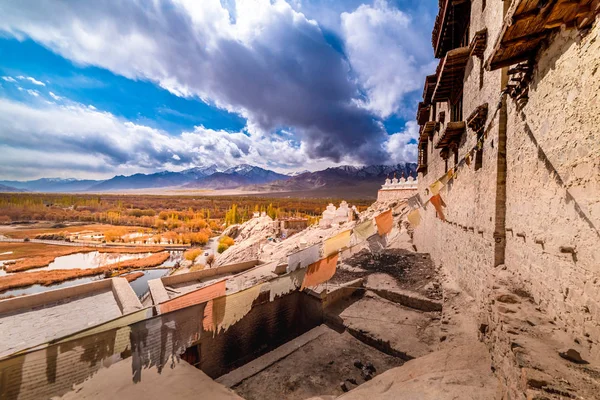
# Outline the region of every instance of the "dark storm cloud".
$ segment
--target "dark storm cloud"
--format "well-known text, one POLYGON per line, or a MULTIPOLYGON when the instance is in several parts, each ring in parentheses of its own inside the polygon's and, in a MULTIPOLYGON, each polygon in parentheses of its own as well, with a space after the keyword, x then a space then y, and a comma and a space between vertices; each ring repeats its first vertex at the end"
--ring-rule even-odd
MULTIPOLYGON (((350 79, 350 67, 344 55, 327 43, 320 28, 281 2, 256 5, 256 15, 243 15, 238 8, 234 26, 231 16, 218 0, 191 2, 186 6, 178 2, 108 1, 93 2, 14 0, 5 0, 0 5, 0 29, 18 36, 28 36, 75 62, 100 66, 130 78, 151 80, 179 95, 199 97, 218 106, 241 113, 249 119, 249 124, 267 132, 282 126, 294 127, 310 158, 326 157, 336 162, 347 156, 366 163, 379 162, 387 158, 380 146, 387 137, 381 124, 371 113, 358 105, 360 89, 356 81, 350 79)), ((89 143, 90 149, 100 149, 120 163, 129 157, 109 142, 98 139, 89 143)), ((152 146, 144 146, 157 162, 163 162, 168 156, 161 152, 152 152, 152 146)), ((225 5, 230 9, 232 2, 226 1, 225 5)))

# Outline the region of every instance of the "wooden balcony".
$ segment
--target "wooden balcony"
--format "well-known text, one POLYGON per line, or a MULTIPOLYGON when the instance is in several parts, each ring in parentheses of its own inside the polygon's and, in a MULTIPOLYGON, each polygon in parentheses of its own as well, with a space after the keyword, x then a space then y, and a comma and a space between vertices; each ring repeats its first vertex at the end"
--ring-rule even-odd
POLYGON ((426 77, 425 82, 423 93, 423 102, 426 104, 431 104, 433 94, 435 87, 437 83, 437 76, 438 75, 434 74, 426 77))
POLYGON ((433 121, 429 121, 425 123, 421 132, 421 134, 428 138, 431 138, 436 130, 439 130, 439 122, 433 121))
POLYGON ((417 120, 419 125, 424 125, 430 118, 430 106, 425 104, 424 102, 420 102, 418 106, 417 115, 417 120))
POLYGON ((492 52, 486 63, 488 69, 493 70, 533 58, 544 39, 564 25, 568 28, 577 28, 581 29, 590 26, 593 22, 595 17, 600 11, 597 0, 513 0, 506 15, 503 25, 492 52))
POLYGON ((439 139, 435 146, 436 149, 446 149, 450 147, 454 144, 459 144, 460 140, 466 129, 466 123, 463 121, 459 121, 455 122, 449 122, 441 137, 439 139))
POLYGON ((470 57, 471 51, 470 46, 460 48, 449 51, 445 57, 441 60, 437 70, 438 79, 432 97, 432 101, 438 102, 442 101, 446 101, 450 99, 452 95, 462 90, 464 75, 467 63, 470 57))
POLYGON ((453 46, 460 45, 463 36, 466 28, 469 24, 471 3, 470 0, 440 0, 438 14, 435 21, 432 33, 432 42, 435 58, 442 58, 446 52, 453 49, 453 46))

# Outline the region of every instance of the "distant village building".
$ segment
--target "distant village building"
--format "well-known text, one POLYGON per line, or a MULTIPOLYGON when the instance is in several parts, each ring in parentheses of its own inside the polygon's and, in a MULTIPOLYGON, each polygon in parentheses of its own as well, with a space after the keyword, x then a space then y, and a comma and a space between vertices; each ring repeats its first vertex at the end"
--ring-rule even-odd
POLYGON ((322 218, 319 222, 319 226, 326 228, 336 224, 344 223, 353 220, 355 215, 359 213, 355 206, 349 207, 347 201, 342 201, 337 209, 331 202, 326 209, 322 214, 322 218))
POLYGON ((406 199, 418 193, 418 182, 410 175, 407 180, 403 177, 399 180, 395 177, 392 179, 387 178, 378 193, 377 201, 403 200, 406 199))
POLYGON ((308 218, 278 218, 273 222, 276 236, 283 238, 286 238, 307 228, 308 226, 308 218))

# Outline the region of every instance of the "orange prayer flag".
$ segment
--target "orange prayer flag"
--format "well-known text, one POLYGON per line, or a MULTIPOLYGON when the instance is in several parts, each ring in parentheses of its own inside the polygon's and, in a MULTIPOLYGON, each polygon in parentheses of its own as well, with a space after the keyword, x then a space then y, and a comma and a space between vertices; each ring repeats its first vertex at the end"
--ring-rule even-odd
POLYGON ((225 295, 226 287, 226 281, 225 279, 215 283, 201 288, 194 291, 172 299, 164 303, 160 304, 160 310, 161 314, 198 304, 206 302, 215 298, 225 295))
POLYGON ((336 267, 339 255, 340 254, 335 254, 335 255, 325 258, 311 265, 307 268, 301 288, 301 290, 307 287, 316 286, 327 281, 333 277, 336 271, 336 267))
POLYGON ((437 195, 431 197, 430 200, 431 204, 433 204, 437 212, 438 216, 438 218, 442 220, 443 221, 445 221, 445 217, 442 208, 442 206, 446 206, 441 197, 438 193, 437 195))
POLYGON ((378 233, 381 237, 391 231, 393 226, 393 219, 392 212, 393 211, 389 210, 382 213, 375 217, 378 233))

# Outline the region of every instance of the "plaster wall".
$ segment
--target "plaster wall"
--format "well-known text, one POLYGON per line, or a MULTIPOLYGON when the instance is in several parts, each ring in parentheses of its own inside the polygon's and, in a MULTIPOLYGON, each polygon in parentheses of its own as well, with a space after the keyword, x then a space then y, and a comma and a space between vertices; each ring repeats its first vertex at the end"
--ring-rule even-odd
MULTIPOLYGON (((471 41, 477 31, 488 27, 488 43, 483 60, 472 56, 468 62, 463 83, 463 121, 479 105, 488 103, 487 136, 483 144, 483 166, 476 171, 474 161, 458 170, 457 177, 439 192, 446 205, 444 211, 446 223, 437 218, 432 204, 421 210, 421 224, 415 229, 414 241, 419 251, 430 253, 435 263, 443 265, 472 296, 482 298, 481 285, 486 279, 486 275, 495 262, 498 164, 499 123, 500 113, 497 109, 501 88, 502 71, 487 71, 482 68, 482 63, 491 51, 490 39, 500 31, 504 7, 502 2, 487 2, 485 9, 481 0, 473 0, 469 33, 471 41)), ((444 174, 446 170, 455 167, 454 156, 451 152, 447 162, 440 157, 440 150, 433 149, 450 120, 450 110, 447 101, 436 105, 436 115, 431 117, 437 121, 440 111, 445 113, 445 119, 428 144, 428 166, 426 174, 421 173, 418 178, 420 195, 425 200, 430 198, 429 186, 444 174)), ((477 134, 468 128, 458 146, 458 160, 462 159, 477 143, 477 134)))
POLYGON ((521 111, 509 100, 507 155, 507 235, 506 266, 516 275, 538 303, 575 335, 596 346, 600 338, 600 130, 600 115, 598 111, 600 104, 600 28, 597 21, 590 32, 582 37, 577 30, 565 31, 552 38, 548 47, 539 54, 529 92, 529 101, 521 111), (574 249, 575 254, 563 252, 568 248, 574 249))

